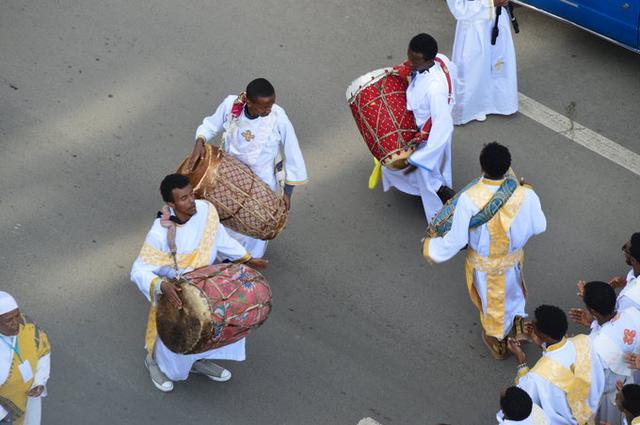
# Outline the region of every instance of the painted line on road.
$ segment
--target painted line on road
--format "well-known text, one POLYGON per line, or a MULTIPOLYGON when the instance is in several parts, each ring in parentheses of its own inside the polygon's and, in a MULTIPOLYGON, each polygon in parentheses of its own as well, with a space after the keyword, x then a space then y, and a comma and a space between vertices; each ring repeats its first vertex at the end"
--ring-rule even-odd
POLYGON ((380 423, 369 417, 368 417, 360 420, 357 425, 382 425, 380 423))
POLYGON ((640 176, 640 155, 639 155, 561 114, 558 113, 521 93, 519 93, 519 112, 559 134, 564 136, 568 139, 594 152, 636 174, 640 176))

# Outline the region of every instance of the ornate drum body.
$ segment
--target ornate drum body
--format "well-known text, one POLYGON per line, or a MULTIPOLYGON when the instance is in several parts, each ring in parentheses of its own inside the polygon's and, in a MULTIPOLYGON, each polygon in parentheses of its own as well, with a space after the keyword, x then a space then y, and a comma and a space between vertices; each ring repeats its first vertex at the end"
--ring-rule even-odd
POLYGON ((406 108, 406 90, 408 86, 407 79, 395 74, 392 68, 383 68, 369 73, 353 81, 347 90, 346 96, 357 126, 372 154, 382 165, 395 170, 404 168, 407 164, 406 160, 416 149, 419 134, 417 130, 413 113, 406 108))
POLYGON ((258 177, 251 170, 248 166, 216 147, 206 144, 204 157, 196 163, 191 174, 185 172, 190 157, 184 160, 178 168, 177 172, 189 176, 197 198, 208 200, 215 206, 224 225, 238 232, 251 237, 263 240, 269 240, 274 238, 284 229, 287 219, 288 213, 284 199, 278 196, 258 177))
POLYGON ((156 322, 158 334, 163 343, 173 352, 181 354, 190 354, 201 353, 233 343, 244 337, 252 330, 262 325, 270 313, 272 296, 270 288, 265 278, 258 272, 245 265, 239 264, 224 263, 209 266, 187 273, 180 282, 182 290, 179 294, 183 303, 183 308, 179 310, 173 307, 165 296, 159 298, 156 322))

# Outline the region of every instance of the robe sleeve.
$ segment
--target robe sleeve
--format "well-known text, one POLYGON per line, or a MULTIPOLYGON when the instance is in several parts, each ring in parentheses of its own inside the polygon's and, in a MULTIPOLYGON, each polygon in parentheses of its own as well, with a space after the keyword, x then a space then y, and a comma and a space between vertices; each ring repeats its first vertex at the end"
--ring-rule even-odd
POLYGON ((297 185, 304 185, 307 181, 307 172, 306 167, 295 131, 292 124, 285 112, 283 110, 279 111, 280 116, 278 128, 281 138, 281 143, 284 156, 284 164, 286 175, 285 185, 297 185))
POLYGON ((438 168, 442 158, 443 152, 452 135, 454 126, 449 101, 448 93, 440 89, 435 91, 427 90, 426 97, 430 108, 432 127, 428 139, 420 145, 418 149, 410 156, 408 162, 413 165, 430 171, 438 168))
POLYGON ((469 242, 469 224, 474 212, 466 195, 462 194, 459 199, 453 216, 451 229, 445 236, 434 238, 426 238, 423 244, 423 254, 426 259, 436 263, 440 263, 448 260, 457 254, 469 242))
POLYGON ((203 122, 196 130, 196 139, 200 137, 204 138, 207 143, 219 133, 222 131, 224 123, 229 112, 231 110, 230 105, 233 104, 234 96, 228 96, 217 108, 213 115, 204 118, 203 122))
POLYGON ((489 0, 446 0, 450 11, 456 20, 467 20, 479 16, 486 16, 487 19, 491 19, 493 15, 491 10, 493 1, 489 0))
POLYGON ((517 377, 515 384, 520 388, 527 392, 531 398, 533 403, 540 405, 541 403, 540 397, 539 397, 537 385, 535 380, 535 376, 530 373, 525 374, 518 379, 517 377))
POLYGON ((529 190, 531 198, 532 218, 532 231, 533 235, 537 235, 543 233, 546 229, 547 225, 546 218, 542 210, 540 200, 537 194, 533 190, 529 190))
POLYGON ((251 259, 250 253, 237 241, 230 236, 223 225, 220 223, 216 232, 215 241, 218 253, 217 255, 220 260, 229 260, 238 263, 243 263, 251 259))
POLYGON ((152 227, 145 240, 145 242, 138 257, 133 264, 130 276, 131 280, 135 283, 148 300, 152 302, 152 294, 154 298, 160 293, 160 286, 159 282, 161 277, 158 273, 162 266, 151 264, 144 260, 145 255, 142 253, 154 250, 163 252, 163 245, 160 236, 152 227), (153 294, 150 293, 153 288, 153 294))

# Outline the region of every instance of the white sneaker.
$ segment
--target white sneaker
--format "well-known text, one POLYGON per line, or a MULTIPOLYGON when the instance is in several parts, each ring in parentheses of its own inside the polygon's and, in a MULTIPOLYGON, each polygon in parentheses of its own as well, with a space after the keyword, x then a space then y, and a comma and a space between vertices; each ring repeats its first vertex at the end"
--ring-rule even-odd
POLYGON ((173 390, 174 386, 173 382, 167 378, 165 374, 161 371, 155 360, 151 355, 147 354, 145 361, 145 365, 149 371, 151 379, 155 387, 159 390, 163 392, 169 392, 173 390))
POLYGON ((486 115, 482 115, 475 119, 477 120, 475 121, 482 122, 486 121, 487 118, 486 115))
POLYGON ((231 379, 232 375, 230 371, 218 365, 210 360, 202 359, 204 360, 199 360, 194 363, 190 372, 191 373, 201 374, 206 376, 210 379, 217 382, 225 382, 231 379))

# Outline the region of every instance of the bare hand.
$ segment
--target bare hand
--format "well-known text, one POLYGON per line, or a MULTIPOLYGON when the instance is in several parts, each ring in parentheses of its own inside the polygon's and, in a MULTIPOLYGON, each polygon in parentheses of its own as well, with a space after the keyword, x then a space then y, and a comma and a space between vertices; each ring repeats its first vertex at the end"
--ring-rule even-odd
POLYGON ((584 288, 585 284, 586 284, 584 280, 579 280, 577 284, 577 295, 581 298, 585 297, 584 296, 584 288))
POLYGON ((265 259, 261 258, 252 258, 246 262, 247 265, 253 268, 260 270, 266 269, 268 266, 269 261, 265 259))
POLYGON ((403 174, 406 175, 407 175, 413 172, 417 169, 417 167, 413 165, 410 165, 404 169, 403 174))
POLYGON ((285 193, 284 196, 285 205, 288 212, 290 210, 291 204, 291 194, 289 194, 285 193))
POLYGON ((623 288, 626 286, 627 282, 626 277, 621 276, 617 276, 609 280, 609 285, 615 289, 619 288, 623 288))
POLYGON ((186 169, 187 173, 191 173, 195 165, 198 160, 202 160, 204 157, 204 146, 205 142, 203 138, 198 138, 196 141, 186 169))
POLYGON ((520 342, 513 338, 508 338, 507 343, 508 348, 510 352, 514 355, 518 363, 518 364, 526 363, 526 355, 522 349, 520 342))
POLYGON ((569 317, 576 323, 586 326, 590 326, 594 319, 592 314, 587 311, 587 310, 579 308, 571 308, 568 313, 569 317))
POLYGON ((170 303, 174 308, 178 309, 182 309, 182 301, 180 298, 178 293, 181 292, 181 287, 175 283, 165 280, 163 280, 161 284, 161 293, 167 296, 170 303))
POLYGON ((616 389, 617 391, 621 391, 625 384, 624 381, 620 380, 617 380, 616 383, 616 389))
POLYGON ((640 369, 640 356, 636 354, 631 353, 624 355, 624 359, 630 369, 640 369))
POLYGON ((43 385, 38 385, 30 390, 27 395, 30 397, 39 397, 43 392, 45 388, 43 385))

